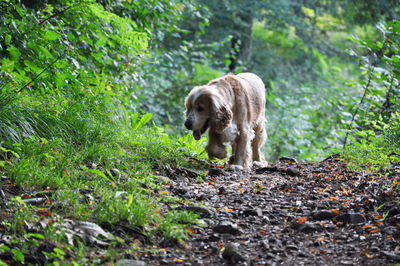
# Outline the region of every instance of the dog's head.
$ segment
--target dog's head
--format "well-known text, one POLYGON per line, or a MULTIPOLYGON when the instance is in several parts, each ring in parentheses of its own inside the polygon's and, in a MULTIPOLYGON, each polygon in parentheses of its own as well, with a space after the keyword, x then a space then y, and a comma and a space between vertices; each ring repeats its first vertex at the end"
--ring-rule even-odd
POLYGON ((213 86, 202 86, 200 87, 196 87, 190 92, 185 101, 186 109, 186 114, 185 127, 190 130, 193 130, 193 135, 196 140, 200 140, 201 137, 209 127, 220 134, 228 125, 232 118, 232 112, 227 105, 225 100, 213 86))

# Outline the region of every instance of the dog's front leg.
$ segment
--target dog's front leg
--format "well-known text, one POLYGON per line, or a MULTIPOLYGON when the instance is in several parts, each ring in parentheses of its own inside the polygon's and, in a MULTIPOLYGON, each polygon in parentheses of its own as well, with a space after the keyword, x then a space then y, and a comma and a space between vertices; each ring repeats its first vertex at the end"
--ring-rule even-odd
POLYGON ((233 158, 233 162, 231 164, 230 168, 234 170, 236 170, 246 168, 246 169, 250 168, 249 161, 251 157, 251 139, 253 136, 248 133, 252 132, 250 130, 246 128, 241 130, 239 135, 235 142, 234 146, 235 146, 233 158))
POLYGON ((227 157, 227 152, 226 148, 221 139, 221 135, 215 132, 211 131, 209 133, 209 142, 207 146, 206 145, 206 150, 208 154, 210 160, 214 158, 223 159, 227 157))

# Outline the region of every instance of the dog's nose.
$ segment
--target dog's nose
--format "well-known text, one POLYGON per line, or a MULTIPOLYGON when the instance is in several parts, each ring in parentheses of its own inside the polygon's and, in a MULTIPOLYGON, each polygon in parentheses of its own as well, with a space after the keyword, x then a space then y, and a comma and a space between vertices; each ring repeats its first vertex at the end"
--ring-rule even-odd
POLYGON ((187 129, 190 130, 192 126, 192 124, 190 120, 186 120, 184 124, 187 129))

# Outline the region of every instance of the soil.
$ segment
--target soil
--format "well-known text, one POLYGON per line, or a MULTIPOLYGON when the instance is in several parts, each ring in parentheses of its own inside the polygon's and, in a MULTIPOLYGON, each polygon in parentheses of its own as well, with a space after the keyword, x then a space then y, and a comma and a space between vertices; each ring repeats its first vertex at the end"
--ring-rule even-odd
POLYGON ((400 196, 397 183, 399 179, 398 166, 394 165, 391 173, 384 176, 348 171, 345 164, 333 156, 321 162, 301 164, 290 158, 283 158, 278 162, 266 167, 251 171, 231 172, 224 168, 215 167, 210 169, 203 183, 196 181, 196 172, 188 169, 167 168, 170 180, 162 189, 169 190, 170 194, 185 198, 193 202, 193 206, 182 205, 178 208, 198 212, 206 226, 190 230, 191 237, 184 245, 169 239, 161 239, 159 245, 160 251, 156 254, 150 252, 135 256, 134 260, 126 260, 119 263, 134 265, 166 265, 170 264, 195 265, 279 265, 387 265, 400 263, 400 196))

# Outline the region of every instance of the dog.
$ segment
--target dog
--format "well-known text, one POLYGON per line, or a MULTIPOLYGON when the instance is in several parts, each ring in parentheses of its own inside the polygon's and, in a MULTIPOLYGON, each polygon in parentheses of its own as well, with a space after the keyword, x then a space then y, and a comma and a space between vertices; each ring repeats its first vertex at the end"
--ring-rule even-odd
POLYGON ((211 81, 205 86, 194 87, 185 99, 186 113, 186 119, 184 124, 187 129, 193 131, 193 136, 196 140, 200 140, 203 134, 209 129, 209 141, 206 147, 207 152, 210 160, 214 158, 223 159, 227 157, 228 153, 224 144, 227 142, 231 143, 232 149, 232 155, 229 160, 230 169, 235 170, 248 169, 252 167, 262 167, 267 165, 263 154, 260 149, 264 143, 267 137, 265 126, 265 86, 262 80, 256 75, 252 73, 242 73, 237 75, 229 74, 211 81))

